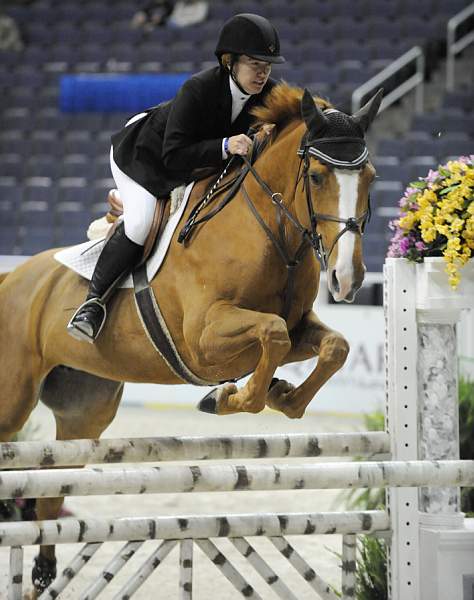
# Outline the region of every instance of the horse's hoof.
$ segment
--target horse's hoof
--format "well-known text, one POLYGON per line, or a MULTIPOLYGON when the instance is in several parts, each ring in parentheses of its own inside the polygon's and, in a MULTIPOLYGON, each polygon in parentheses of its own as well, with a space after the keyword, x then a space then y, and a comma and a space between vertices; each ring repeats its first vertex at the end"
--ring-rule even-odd
POLYGON ((214 388, 198 403, 197 408, 200 411, 212 414, 217 414, 217 406, 218 388, 214 388))
POLYGON ((271 381, 268 390, 270 391, 277 383, 281 381, 279 378, 274 377, 271 381))
POLYGON ((38 596, 40 596, 51 584, 55 580, 57 572, 56 565, 56 559, 48 559, 40 554, 34 558, 34 565, 32 571, 32 579, 33 585, 38 596))

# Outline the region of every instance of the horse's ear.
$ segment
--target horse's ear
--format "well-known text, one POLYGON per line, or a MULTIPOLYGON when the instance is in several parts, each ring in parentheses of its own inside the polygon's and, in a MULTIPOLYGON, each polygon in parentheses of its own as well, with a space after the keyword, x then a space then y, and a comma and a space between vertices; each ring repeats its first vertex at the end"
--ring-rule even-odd
POLYGON ((316 134, 328 123, 327 118, 319 107, 315 102, 309 91, 305 88, 301 103, 301 114, 309 132, 316 134))
POLYGON ((382 100, 384 88, 380 88, 374 96, 360 109, 352 116, 353 120, 357 123, 362 127, 363 131, 367 131, 370 125, 374 119, 378 112, 382 100))

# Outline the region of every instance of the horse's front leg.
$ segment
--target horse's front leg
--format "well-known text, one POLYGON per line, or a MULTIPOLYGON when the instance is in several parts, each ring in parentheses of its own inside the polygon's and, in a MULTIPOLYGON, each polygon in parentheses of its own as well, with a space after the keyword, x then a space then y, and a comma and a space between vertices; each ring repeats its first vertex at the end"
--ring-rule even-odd
POLYGON ((295 388, 283 381, 275 384, 268 393, 267 400, 267 406, 280 411, 291 418, 299 418, 303 416, 306 408, 319 390, 329 378, 343 366, 349 351, 349 344, 341 334, 329 328, 318 319, 314 312, 310 311, 302 319, 292 334, 292 348, 283 362, 288 363, 302 361, 319 355, 317 366, 303 383, 295 388))
POLYGON ((226 384, 214 390, 203 399, 197 407, 201 410, 222 415, 240 412, 260 412, 265 407, 267 392, 270 386, 274 372, 290 349, 291 343, 285 321, 277 315, 253 311, 222 303, 217 303, 210 308, 206 316, 206 324, 199 341, 199 350, 205 363, 213 365, 226 364, 232 361, 246 365, 256 365, 252 376, 244 387, 239 389, 233 384, 226 384))

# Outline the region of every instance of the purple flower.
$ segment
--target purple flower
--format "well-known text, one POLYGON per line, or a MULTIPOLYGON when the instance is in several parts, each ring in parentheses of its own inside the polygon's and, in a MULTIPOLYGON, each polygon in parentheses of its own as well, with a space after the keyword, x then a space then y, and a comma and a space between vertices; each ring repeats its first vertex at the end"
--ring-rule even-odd
POLYGON ((410 247, 411 243, 411 240, 407 237, 405 237, 401 239, 399 243, 399 247, 402 254, 405 255, 408 251, 410 247))
POLYGON ((439 176, 439 172, 436 170, 431 170, 430 168, 428 175, 424 178, 425 180, 426 181, 430 183, 434 183, 439 176))
POLYGON ((427 249, 427 246, 421 241, 419 241, 415 243, 416 250, 423 251, 427 249))

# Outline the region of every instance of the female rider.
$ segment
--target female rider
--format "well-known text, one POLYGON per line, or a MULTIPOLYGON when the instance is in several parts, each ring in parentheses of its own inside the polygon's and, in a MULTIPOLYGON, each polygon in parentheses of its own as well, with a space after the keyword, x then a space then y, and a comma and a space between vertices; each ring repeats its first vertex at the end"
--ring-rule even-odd
POLYGON ((252 122, 251 107, 261 104, 276 82, 269 77, 272 63, 282 63, 278 33, 268 20, 256 14, 238 14, 228 20, 221 29, 215 52, 220 65, 198 73, 185 82, 174 99, 133 117, 121 131, 112 136, 111 168, 123 205, 123 220, 105 244, 93 273, 86 300, 74 314, 68 326, 69 333, 77 339, 94 342, 103 327, 106 315, 105 300, 117 284, 141 259, 145 242, 152 224, 156 203, 169 196, 172 189, 193 180, 192 172, 198 168, 213 167, 217 170, 222 169, 230 155, 246 155, 252 142, 245 134, 252 122))

